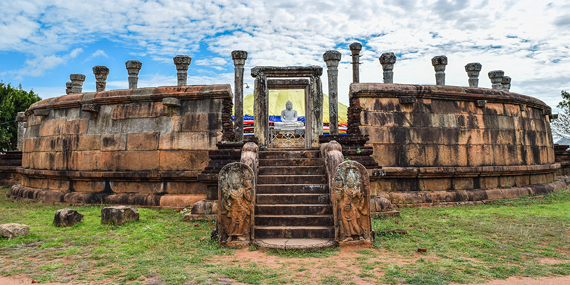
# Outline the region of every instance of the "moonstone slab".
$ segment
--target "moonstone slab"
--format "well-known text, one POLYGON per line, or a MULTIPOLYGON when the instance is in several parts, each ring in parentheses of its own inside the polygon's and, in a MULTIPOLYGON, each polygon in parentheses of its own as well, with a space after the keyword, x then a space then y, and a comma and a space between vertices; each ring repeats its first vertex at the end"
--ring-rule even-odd
POLYGON ((101 224, 112 224, 121 225, 131 221, 139 221, 139 214, 137 208, 130 206, 114 206, 112 207, 106 207, 101 210, 101 224))
POLYGON ((4 224, 0 225, 0 234, 2 237, 10 239, 15 237, 29 235, 30 231, 29 226, 21 224, 14 223, 10 223, 8 224, 4 224))
POLYGON ((79 213, 74 209, 69 209, 65 208, 67 209, 61 209, 56 212, 53 223, 56 226, 63 227, 67 227, 72 226, 75 224, 83 221, 83 215, 79 213))

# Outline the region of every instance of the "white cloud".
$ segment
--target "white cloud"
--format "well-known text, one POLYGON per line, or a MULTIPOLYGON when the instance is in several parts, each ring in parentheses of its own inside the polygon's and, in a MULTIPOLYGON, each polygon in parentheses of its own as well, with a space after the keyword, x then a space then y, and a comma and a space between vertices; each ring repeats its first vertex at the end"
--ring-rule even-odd
MULTIPOLYGON (((569 89, 570 29, 570 3, 538 0, 514 1, 396 0, 278 1, 229 1, 225 0, 203 1, 175 1, 110 0, 90 1, 20 0, 0 2, 1 34, 0 51, 16 51, 34 55, 35 59, 28 62, 20 74, 37 76, 43 74, 44 66, 56 66, 65 62, 65 58, 54 54, 101 39, 108 39, 129 48, 131 54, 145 55, 159 62, 172 63, 172 57, 178 54, 187 54, 193 57, 194 64, 208 66, 221 71, 232 70, 230 51, 239 49, 249 51, 246 69, 258 65, 316 65, 325 66, 321 54, 336 47, 344 55, 339 71, 339 96, 345 102, 351 77, 348 44, 356 39, 366 42, 362 53, 361 82, 380 82, 383 74, 377 59, 382 52, 391 51, 400 55, 395 67, 395 82, 434 84, 434 76, 430 58, 442 54, 448 55, 447 84, 466 85, 468 80, 462 66, 471 61, 482 62, 484 71, 480 75, 481 86, 490 87, 486 72, 493 69, 502 69, 513 78, 512 90, 523 94, 536 96, 551 105, 556 105, 560 89, 569 89)), ((212 82, 216 76, 193 78, 204 83, 212 82)), ((233 82, 233 77, 218 76, 228 83, 233 82)), ((323 86, 327 92, 326 75, 324 71, 323 86)), ((254 82, 247 72, 245 82, 254 82)))
POLYGON ((85 62, 97 57, 101 57, 100 56, 108 58, 108 55, 102 50, 98 50, 96 51, 84 60, 84 62, 85 62))
POLYGON ((54 68, 59 65, 66 63, 69 59, 77 57, 83 50, 80 48, 76 48, 66 55, 60 57, 54 54, 47 56, 36 56, 35 58, 31 59, 25 61, 25 65, 22 69, 14 71, 10 71, 9 73, 14 74, 18 77, 25 76, 40 76, 44 75, 45 71, 54 68))

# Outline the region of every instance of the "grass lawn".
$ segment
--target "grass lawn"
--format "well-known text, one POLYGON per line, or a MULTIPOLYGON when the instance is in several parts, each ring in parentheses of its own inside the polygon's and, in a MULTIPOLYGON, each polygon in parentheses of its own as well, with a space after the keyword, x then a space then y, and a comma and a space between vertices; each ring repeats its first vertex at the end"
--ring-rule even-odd
POLYGON ((0 276, 26 276, 38 282, 70 282, 82 284, 177 284, 216 283, 229 284, 235 282, 254 284, 319 284, 382 283, 437 284, 481 282, 513 276, 547 276, 570 275, 570 190, 563 190, 540 199, 527 198, 494 202, 486 205, 443 208, 401 208, 401 218, 373 219, 373 227, 377 234, 374 247, 369 249, 346 250, 335 249, 312 252, 263 252, 254 248, 244 249, 222 248, 208 238, 214 224, 206 222, 190 223, 183 222, 183 214, 168 210, 139 209, 140 221, 120 226, 100 224, 100 206, 71 207, 84 214, 84 222, 69 228, 58 228, 51 225, 55 212, 65 206, 11 200, 6 197, 7 187, 0 189, 0 223, 21 223, 31 226, 31 235, 10 240, 0 238, 0 276), (406 230, 408 234, 393 234, 385 230, 406 230), (417 248, 425 248, 427 252, 418 253, 417 248))

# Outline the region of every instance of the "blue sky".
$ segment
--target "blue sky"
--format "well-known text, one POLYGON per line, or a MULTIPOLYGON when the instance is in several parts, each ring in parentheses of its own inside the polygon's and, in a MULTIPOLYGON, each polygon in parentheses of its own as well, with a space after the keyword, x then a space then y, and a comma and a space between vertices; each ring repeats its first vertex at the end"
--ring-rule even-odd
MULTIPOLYGON (((513 79, 511 91, 536 97, 554 107, 560 100, 560 90, 570 90, 570 1, 461 1, 457 0, 305 1, 159 1, 115 0, 81 1, 0 0, 0 80, 37 92, 43 98, 65 95, 65 85, 71 73, 87 74, 84 91, 95 91, 92 66, 105 65, 111 68, 106 89, 119 89, 128 87, 125 61, 134 59, 144 62, 140 73, 139 87, 176 85, 176 70, 171 58, 179 54, 192 56, 188 84, 233 83, 232 49, 249 51, 245 80, 252 87, 251 68, 260 65, 294 66, 319 65, 325 67, 321 56, 326 50, 337 49, 343 54, 339 72, 339 101, 347 103, 351 72, 349 44, 357 40, 363 44, 361 72, 361 82, 382 82, 382 71, 378 58, 382 53, 391 51, 398 55, 394 71, 394 83, 435 84, 435 76, 430 60, 435 55, 447 55, 449 63, 446 70, 446 85, 468 85, 464 65, 470 62, 480 62, 483 66, 480 78, 480 87, 491 87, 487 71, 501 69, 513 79)), ((326 72, 323 87, 327 93, 326 72)), ((254 92, 245 88, 245 94, 254 92)))

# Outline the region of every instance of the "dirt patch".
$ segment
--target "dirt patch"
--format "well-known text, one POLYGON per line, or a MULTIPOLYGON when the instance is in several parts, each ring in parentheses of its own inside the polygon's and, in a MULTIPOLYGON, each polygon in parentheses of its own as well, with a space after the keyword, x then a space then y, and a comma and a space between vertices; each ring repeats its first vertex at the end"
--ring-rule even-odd
MULTIPOLYGON (((494 280, 487 283, 483 283, 480 285, 540 285, 553 285, 566 284, 570 284, 570 276, 563 276, 559 277, 544 277, 533 279, 535 278, 523 277, 511 277, 505 280, 494 280)), ((455 285, 461 285, 459 284, 451 283, 455 285)))
MULTIPOLYGON (((32 279, 21 276, 5 277, 0 276, 0 284, 5 285, 15 285, 30 284, 34 284, 32 279)), ((54 282, 50 283, 40 283, 43 285, 68 285, 68 283, 63 283, 54 282)))
POLYGON ((570 262, 569 260, 562 260, 554 258, 539 258, 537 259, 540 263, 545 264, 556 264, 570 262))

